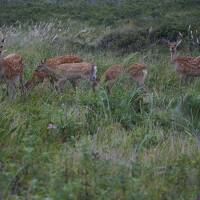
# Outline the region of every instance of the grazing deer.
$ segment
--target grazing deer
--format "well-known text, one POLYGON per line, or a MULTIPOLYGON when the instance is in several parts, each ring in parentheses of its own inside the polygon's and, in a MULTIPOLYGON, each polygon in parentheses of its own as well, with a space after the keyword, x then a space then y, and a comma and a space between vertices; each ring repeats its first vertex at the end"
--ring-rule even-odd
MULTIPOLYGON (((7 87, 7 94, 13 98, 15 97, 16 93, 16 84, 18 80, 20 81, 20 85, 21 93, 22 95, 24 93, 23 86, 23 70, 24 68, 23 61, 22 57, 18 54, 16 53, 12 53, 14 54, 10 54, 5 57, 0 58, 0 79, 2 83, 6 83, 7 87)), ((1 42, 2 44, 0 48, 1 53, 3 48, 3 44, 5 40, 3 39, 1 42)))
POLYGON ((107 89, 110 94, 110 91, 113 84, 113 81, 123 73, 130 75, 132 79, 136 81, 137 82, 139 86, 144 86, 144 83, 147 76, 147 65, 142 61, 139 63, 133 64, 129 66, 127 70, 125 69, 124 69, 123 65, 119 64, 117 64, 113 65, 106 70, 103 76, 106 82, 110 83, 110 86, 107 85, 107 89))
POLYGON ((34 88, 34 87, 40 83, 41 83, 45 80, 44 79, 48 77, 47 73, 40 71, 40 72, 36 70, 35 69, 31 77, 25 84, 25 88, 27 91, 34 88))
POLYGON ((91 81, 93 90, 95 91, 96 82, 97 78, 96 73, 97 75, 97 68, 96 66, 86 62, 82 62, 80 63, 68 63, 55 66, 51 67, 47 65, 43 64, 39 65, 36 70, 36 72, 43 73, 45 73, 50 81, 56 89, 61 90, 63 89, 64 84, 66 81, 70 81, 72 83, 73 87, 76 87, 77 83, 77 81, 81 79, 85 79, 91 81))
POLYGON ((177 53, 177 49, 180 44, 181 44, 182 40, 180 39, 177 40, 177 42, 171 42, 167 40, 164 39, 163 41, 166 42, 170 50, 171 56, 171 62, 173 65, 180 78, 182 83, 186 83, 187 78, 190 76, 200 76, 200 56, 196 57, 186 56, 179 56, 177 53))
MULTIPOLYGON (((68 63, 79 63, 83 61, 83 59, 78 56, 74 55, 66 55, 62 56, 58 56, 50 58, 49 58, 42 60, 40 64, 38 65, 46 65, 51 68, 53 68, 57 66, 58 65, 68 63)), ((26 82, 25 86, 26 90, 30 90, 31 89, 40 83, 44 81, 44 79, 48 77, 47 73, 46 73, 43 71, 41 71, 35 70, 32 75, 31 79, 26 82)))
POLYGON ((40 64, 43 64, 49 66, 55 66, 66 63, 78 63, 83 62, 83 59, 78 56, 74 55, 65 55, 63 56, 58 56, 42 60, 40 64))

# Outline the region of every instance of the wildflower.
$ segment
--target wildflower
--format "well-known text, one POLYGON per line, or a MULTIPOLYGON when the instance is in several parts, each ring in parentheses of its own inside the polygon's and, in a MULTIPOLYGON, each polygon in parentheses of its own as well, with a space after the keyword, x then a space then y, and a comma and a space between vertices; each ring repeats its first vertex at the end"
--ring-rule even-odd
POLYGON ((49 124, 48 125, 47 129, 57 129, 57 126, 51 123, 49 124))

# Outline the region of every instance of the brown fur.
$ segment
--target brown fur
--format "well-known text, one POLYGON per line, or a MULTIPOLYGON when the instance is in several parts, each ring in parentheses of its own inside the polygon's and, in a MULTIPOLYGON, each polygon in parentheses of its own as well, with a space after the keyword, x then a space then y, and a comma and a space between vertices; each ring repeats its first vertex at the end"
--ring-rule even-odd
POLYGON ((167 43, 169 47, 171 54, 171 61, 174 66, 176 71, 179 75, 181 80, 181 82, 185 83, 188 76, 200 76, 200 56, 196 57, 188 56, 177 56, 177 48, 181 43, 182 40, 180 40, 176 42, 171 42, 167 41, 167 43))
POLYGON ((25 87, 28 91, 29 90, 36 86, 38 84, 43 82, 45 78, 49 77, 48 76, 47 73, 43 72, 34 71, 31 78, 26 82, 25 87))
POLYGON ((143 63, 138 63, 130 65, 128 69, 126 71, 123 66, 124 65, 118 64, 113 65, 106 70, 103 76, 104 77, 106 82, 110 82, 109 85, 107 85, 108 92, 110 93, 111 88, 114 80, 118 77, 123 73, 129 74, 132 78, 134 80, 141 86, 145 84, 144 83, 146 77, 143 71, 143 70, 147 70, 147 65, 146 65, 143 63))
POLYGON ((0 60, 0 76, 1 80, 4 80, 7 85, 8 89, 8 93, 10 93, 12 97, 14 97, 16 92, 16 84, 18 78, 20 81, 21 87, 21 91, 23 94, 23 84, 22 82, 24 65, 23 64, 23 60, 21 56, 19 54, 15 53, 13 54, 11 54, 1 59, 0 60))
POLYGON ((44 60, 41 64, 44 64, 50 66, 55 66, 66 63, 78 63, 83 62, 83 59, 78 56, 74 55, 66 55, 62 56, 58 56, 50 58, 44 60))
POLYGON ((123 71, 124 70, 123 65, 119 64, 117 64, 110 66, 104 73, 105 81, 108 81, 116 79, 123 71))
POLYGON ((181 56, 179 56, 175 58, 172 63, 175 65, 177 65, 177 72, 182 74, 196 76, 196 75, 200 75, 200 58, 195 57, 191 57, 187 56, 188 57, 181 56))
POLYGON ((133 79, 134 80, 141 86, 144 85, 144 80, 145 82, 146 75, 145 75, 143 70, 147 70, 147 65, 142 63, 138 63, 131 65, 128 69, 128 74, 130 74, 130 75, 133 79))
MULTIPOLYGON (((93 65, 89 63, 85 62, 81 62, 83 63, 68 63, 55 66, 51 67, 52 66, 42 65, 38 66, 37 71, 40 72, 46 73, 46 74, 51 82, 54 84, 55 88, 60 89, 62 89, 65 82, 68 80, 72 83, 75 88, 78 80, 83 78, 84 79, 91 80, 91 78, 93 71, 93 65)), ((93 83, 93 86, 97 86, 94 83, 96 80, 96 79, 92 81, 93 83)), ((95 73, 95 78, 96 76, 96 71, 95 73)))
MULTIPOLYGON (((79 63, 83 61, 83 59, 78 56, 74 55, 66 55, 62 56, 58 56, 46 59, 43 61, 41 61, 40 65, 46 65, 51 68, 53 68, 61 64, 70 63, 79 63)), ((43 82, 44 79, 48 77, 48 74, 44 72, 34 71, 31 77, 31 79, 26 82, 25 87, 28 91, 29 90, 33 88, 38 84, 42 82, 43 82)))

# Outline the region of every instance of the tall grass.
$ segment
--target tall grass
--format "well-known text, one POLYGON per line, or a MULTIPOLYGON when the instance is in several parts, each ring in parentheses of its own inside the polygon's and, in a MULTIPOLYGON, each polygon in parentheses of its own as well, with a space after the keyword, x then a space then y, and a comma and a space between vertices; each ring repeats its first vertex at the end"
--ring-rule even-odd
MULTIPOLYGON (((136 86, 135 82, 125 75, 116 80, 111 95, 106 94, 104 82, 97 89, 95 95, 86 82, 82 81, 79 88, 75 91, 71 85, 67 84, 64 93, 53 91, 45 85, 40 85, 31 91, 25 99, 18 97, 15 101, 11 100, 1 92, 0 114, 0 195, 2 199, 129 199, 148 200, 163 199, 192 200, 197 197, 200 185, 199 181, 200 169, 198 109, 199 105, 199 79, 192 80, 189 85, 181 86, 177 76, 170 66, 169 55, 161 47, 146 51, 147 57, 145 61, 148 65, 149 75, 147 81, 148 93, 146 94, 136 86)), ((136 61, 142 56, 141 53, 120 55, 112 52, 96 48, 92 49, 86 45, 92 43, 97 44, 100 34, 98 29, 80 26, 74 22, 69 22, 68 28, 59 23, 39 24, 32 27, 3 27, 2 30, 7 38, 5 55, 16 50, 23 55, 26 64, 25 73, 25 79, 29 78, 35 65, 44 57, 73 53, 81 55, 85 59, 97 63, 99 77, 110 64, 121 63, 128 64, 136 61)), ((101 34, 106 33, 106 29, 101 29, 101 34)))

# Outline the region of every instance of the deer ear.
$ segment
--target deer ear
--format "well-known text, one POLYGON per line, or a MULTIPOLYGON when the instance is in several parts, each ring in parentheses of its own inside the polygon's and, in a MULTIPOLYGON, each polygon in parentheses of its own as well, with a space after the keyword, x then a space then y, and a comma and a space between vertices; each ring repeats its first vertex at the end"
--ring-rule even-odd
POLYGON ((178 41, 176 46, 178 47, 182 42, 182 40, 180 40, 178 41))
POLYGON ((41 60, 41 64, 44 64, 46 62, 46 58, 41 60))

